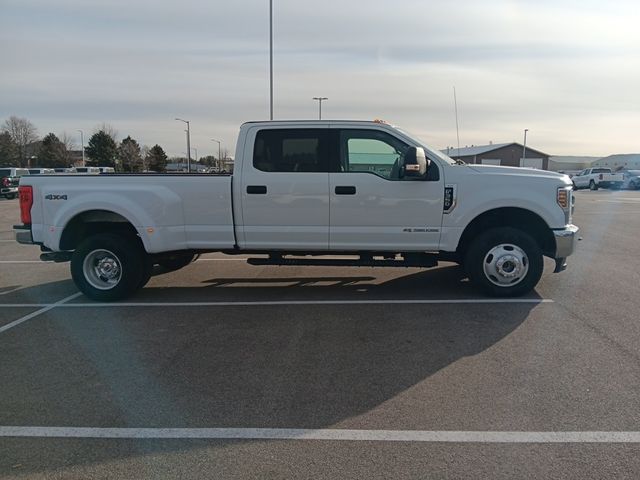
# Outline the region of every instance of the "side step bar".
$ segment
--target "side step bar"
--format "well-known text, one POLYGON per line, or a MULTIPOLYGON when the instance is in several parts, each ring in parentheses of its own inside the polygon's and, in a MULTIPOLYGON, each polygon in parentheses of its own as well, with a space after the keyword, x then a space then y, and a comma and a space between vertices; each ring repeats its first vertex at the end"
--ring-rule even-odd
POLYGON ((282 256, 274 255, 264 258, 248 258, 247 263, 251 265, 262 266, 328 266, 351 267, 359 266, 380 267, 436 267, 438 263, 437 255, 433 254, 425 254, 420 253, 407 255, 402 259, 375 259, 371 257, 363 256, 357 259, 346 259, 286 258, 282 256))

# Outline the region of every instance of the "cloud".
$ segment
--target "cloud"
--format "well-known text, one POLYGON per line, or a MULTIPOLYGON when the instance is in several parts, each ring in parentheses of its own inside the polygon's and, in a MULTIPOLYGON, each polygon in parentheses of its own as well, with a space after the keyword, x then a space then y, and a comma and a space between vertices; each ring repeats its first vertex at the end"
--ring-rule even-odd
MULTIPOLYGON (((457 87, 462 141, 469 144, 519 140, 523 129, 529 128, 531 145, 549 153, 601 155, 639 150, 633 131, 640 123, 640 97, 636 92, 640 77, 640 34, 637 29, 638 9, 634 2, 558 1, 396 1, 324 1, 310 10, 308 2, 274 0, 275 36, 275 111, 278 118, 314 118, 318 107, 310 98, 321 94, 330 98, 322 107, 326 117, 364 119, 382 117, 423 135, 438 148, 453 144, 455 138, 452 87, 457 87)), ((268 1, 222 2, 187 0, 175 2, 113 0, 97 3, 74 0, 3 0, 3 15, 0 20, 3 74, 0 78, 0 119, 13 114, 29 117, 42 132, 87 129, 104 121, 147 144, 161 143, 172 155, 185 151, 182 126, 172 119, 176 116, 189 117, 198 153, 214 147, 209 138, 220 136, 227 147, 232 149, 240 122, 268 117, 268 1)))

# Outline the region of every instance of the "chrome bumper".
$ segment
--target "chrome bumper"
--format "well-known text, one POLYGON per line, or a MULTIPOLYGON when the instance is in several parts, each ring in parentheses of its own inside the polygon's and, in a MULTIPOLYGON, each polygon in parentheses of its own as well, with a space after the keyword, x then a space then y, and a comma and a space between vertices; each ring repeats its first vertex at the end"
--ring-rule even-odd
POLYGON ((577 241, 577 235, 579 228, 574 225, 567 225, 564 229, 558 230, 553 230, 556 246, 555 258, 558 259, 562 258, 563 259, 569 256, 574 252, 577 241))

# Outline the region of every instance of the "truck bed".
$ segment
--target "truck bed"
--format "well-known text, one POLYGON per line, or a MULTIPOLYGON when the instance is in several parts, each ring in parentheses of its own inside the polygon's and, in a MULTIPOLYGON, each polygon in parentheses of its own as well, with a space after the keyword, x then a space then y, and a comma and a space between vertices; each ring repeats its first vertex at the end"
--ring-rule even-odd
POLYGON ((33 241, 53 250, 59 250, 60 241, 64 228, 78 215, 98 215, 90 212, 108 212, 101 215, 119 215, 134 226, 141 238, 147 252, 152 253, 189 249, 229 249, 235 246, 232 198, 232 177, 228 175, 188 174, 134 174, 72 175, 33 175, 22 179, 21 185, 31 185, 33 189, 32 228, 33 241))

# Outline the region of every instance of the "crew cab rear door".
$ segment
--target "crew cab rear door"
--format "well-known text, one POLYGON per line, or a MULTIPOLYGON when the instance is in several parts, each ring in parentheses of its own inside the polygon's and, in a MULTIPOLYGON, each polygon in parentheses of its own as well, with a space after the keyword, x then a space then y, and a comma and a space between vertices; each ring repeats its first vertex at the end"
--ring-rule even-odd
POLYGON ((292 126, 257 126, 247 132, 241 182, 242 218, 237 219, 242 226, 240 244, 244 249, 293 250, 327 250, 329 243, 329 208, 328 163, 330 144, 328 125, 307 125, 298 127, 292 126))
POLYGON ((439 246, 444 200, 444 180, 436 162, 431 162, 429 175, 425 181, 400 177, 400 164, 404 154, 410 145, 387 132, 374 129, 352 129, 335 127, 331 129, 338 142, 338 164, 329 175, 330 211, 331 224, 330 231, 330 250, 356 250, 415 251, 437 250, 439 246))

